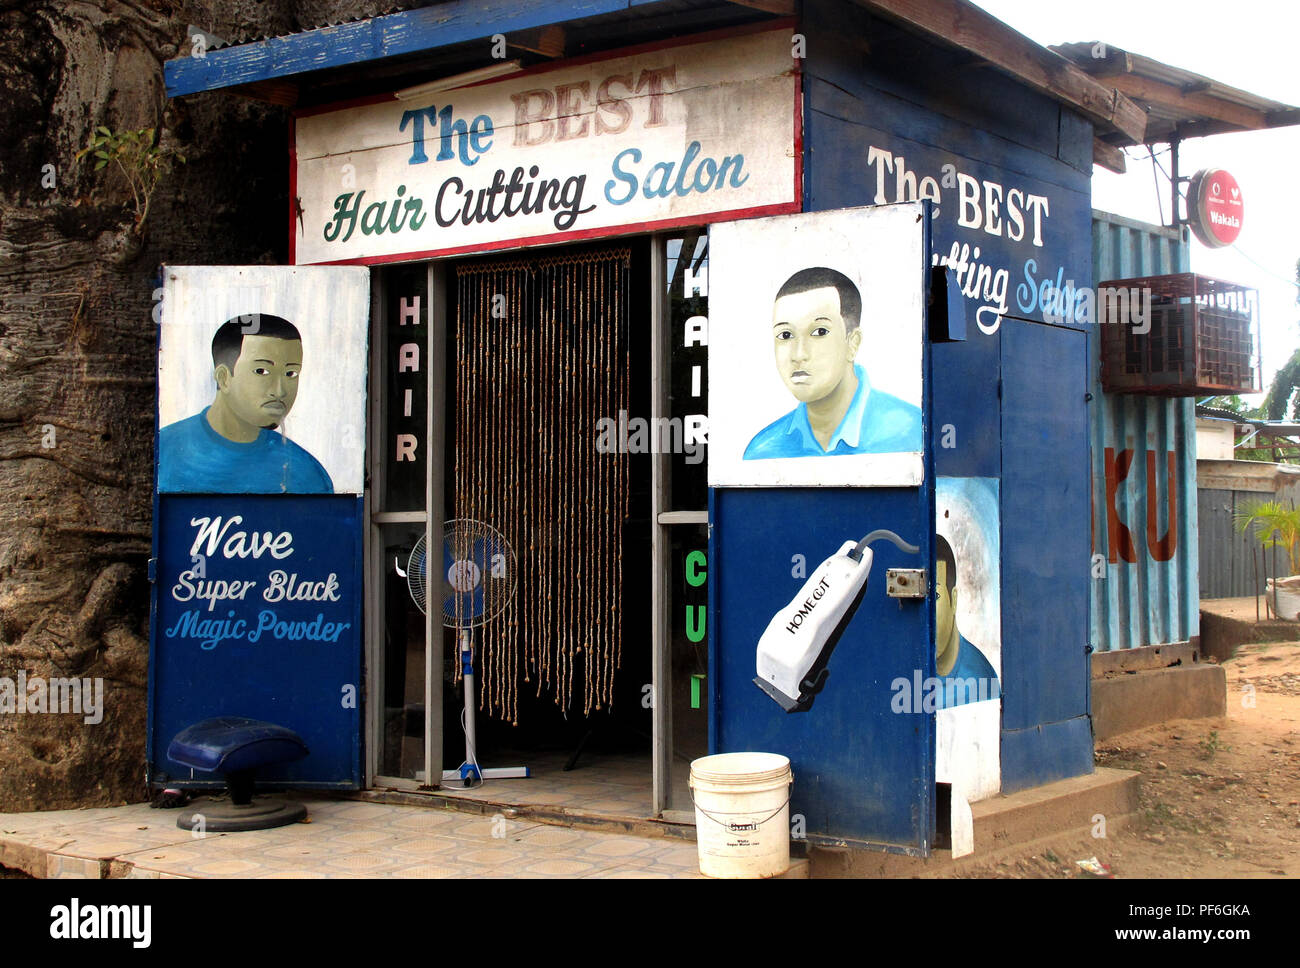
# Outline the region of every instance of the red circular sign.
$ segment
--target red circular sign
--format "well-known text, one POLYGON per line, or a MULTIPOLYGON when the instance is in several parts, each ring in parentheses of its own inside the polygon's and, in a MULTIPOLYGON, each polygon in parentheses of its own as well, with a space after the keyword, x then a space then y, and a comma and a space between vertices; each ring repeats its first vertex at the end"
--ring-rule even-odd
POLYGON ((1203 169, 1193 176, 1189 198, 1190 224, 1198 239, 1205 245, 1217 248, 1232 244, 1239 236, 1243 220, 1244 206, 1240 188, 1233 175, 1222 169, 1203 169))

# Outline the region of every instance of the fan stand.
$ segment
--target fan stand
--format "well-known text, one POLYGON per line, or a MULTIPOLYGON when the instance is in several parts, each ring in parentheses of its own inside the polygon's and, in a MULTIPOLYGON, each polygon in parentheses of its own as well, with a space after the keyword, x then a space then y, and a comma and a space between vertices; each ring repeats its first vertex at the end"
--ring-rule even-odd
POLYGON ((474 701, 474 676, 471 631, 467 628, 458 629, 458 637, 462 676, 464 683, 466 760, 458 770, 443 770, 441 781, 445 784, 460 781, 467 789, 475 779, 480 783, 487 779, 526 778, 531 775, 528 767, 491 768, 481 769, 476 760, 476 715, 474 701))

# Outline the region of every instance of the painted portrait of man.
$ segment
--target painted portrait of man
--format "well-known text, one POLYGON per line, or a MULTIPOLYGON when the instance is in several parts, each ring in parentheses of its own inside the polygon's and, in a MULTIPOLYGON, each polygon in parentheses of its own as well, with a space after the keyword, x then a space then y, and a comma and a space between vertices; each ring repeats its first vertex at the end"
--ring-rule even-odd
POLYGON ((936 698, 936 708, 941 709, 972 702, 996 699, 1000 696, 998 677, 992 665, 980 650, 960 633, 957 620, 957 565, 951 546, 943 536, 937 535, 935 540, 936 638, 936 673, 940 685, 936 698))
POLYGON ((743 453, 743 460, 816 456, 918 452, 923 450, 921 408, 871 386, 866 367, 856 359, 864 341, 862 320, 863 300, 857 285, 843 273, 826 267, 809 267, 792 274, 775 294, 770 332, 778 375, 797 403, 795 408, 754 435, 743 453))
POLYGON ((279 432, 297 397, 303 368, 303 340, 296 326, 284 318, 268 314, 252 314, 231 319, 220 326, 211 340, 212 374, 216 390, 211 404, 196 414, 161 428, 159 439, 159 490, 166 492, 251 493, 335 493, 330 476, 314 455, 279 432))

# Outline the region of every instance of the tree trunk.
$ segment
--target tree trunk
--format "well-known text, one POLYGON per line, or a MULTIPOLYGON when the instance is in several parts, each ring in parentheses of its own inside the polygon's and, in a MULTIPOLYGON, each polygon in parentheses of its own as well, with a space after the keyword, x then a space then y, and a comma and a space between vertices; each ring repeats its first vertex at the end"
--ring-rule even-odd
POLYGON ((185 26, 191 23, 226 39, 289 32, 362 12, 356 3, 228 0, 198 6, 161 0, 21 0, 0 3, 0 84, 6 103, 0 118, 0 497, 0 711, 0 812, 60 808, 143 800, 148 671, 148 560, 151 549, 157 327, 152 314, 160 264, 283 263, 287 258, 287 111, 223 92, 166 101, 161 62, 189 49, 185 26), (111 167, 93 173, 91 159, 73 160, 98 124, 116 131, 153 127, 189 161, 165 174, 152 199, 143 238, 136 235, 129 186, 111 167), (89 724, 85 713, 19 713, 14 694, 20 672, 28 679, 56 677, 103 679, 103 721, 89 724))

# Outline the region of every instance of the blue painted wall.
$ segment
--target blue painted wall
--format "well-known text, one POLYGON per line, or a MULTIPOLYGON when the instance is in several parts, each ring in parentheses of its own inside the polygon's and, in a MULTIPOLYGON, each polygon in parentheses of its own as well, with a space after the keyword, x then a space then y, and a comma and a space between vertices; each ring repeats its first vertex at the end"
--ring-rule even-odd
POLYGON ((932 176, 941 195, 933 228, 933 250, 941 259, 968 246, 966 261, 988 266, 991 282, 1004 269, 1006 317, 997 324, 998 286, 983 285, 968 300, 969 322, 966 342, 933 345, 932 439, 938 475, 1001 477, 1003 650, 1002 790, 1006 792, 1092 771, 1086 651, 1089 636, 1087 379, 1091 344, 1088 322, 1055 305, 1058 289, 1091 285, 1091 125, 1070 111, 987 68, 973 66, 961 52, 939 50, 847 3, 806 4, 803 25, 810 53, 805 66, 805 207, 814 210, 897 201, 903 157, 902 192, 932 176), (1005 205, 1012 190, 1047 199, 1037 229, 1025 211, 1018 232, 1005 205), (1060 311, 1060 326, 1045 326, 1044 294, 1060 311), (979 183, 977 214, 968 181, 965 208, 960 174, 979 183), (999 220, 989 221, 987 201, 1000 198, 999 220), (886 154, 895 170, 880 170, 886 154))
POLYGON ((1002 541, 1003 662, 1002 789, 1007 792, 1093 771, 1089 702, 1088 611, 1089 510, 1087 378, 1087 333, 1070 329, 1008 319, 1002 331, 1003 410, 1002 541))
MULTIPOLYGON (((808 41, 804 68, 805 210, 818 211, 931 197, 939 203, 931 228, 934 257, 962 269, 968 308, 967 341, 931 346, 930 466, 940 475, 1001 478, 1003 645, 1002 790, 1009 791, 1092 771, 1088 665, 1088 321, 1074 315, 1073 289, 1090 285, 1091 125, 1058 105, 987 69, 972 67, 960 53, 941 51, 844 3, 808 3, 800 27, 808 41)), ((932 533, 930 479, 922 493, 861 490, 714 491, 713 499, 715 749, 776 748, 791 741, 820 767, 810 776, 797 765, 793 811, 809 817, 808 830, 908 845, 924 844, 931 807, 923 789, 933 783, 933 717, 913 717, 910 737, 882 709, 891 673, 910 659, 931 676, 934 659, 930 617, 912 622, 873 603, 872 588, 851 628, 853 650, 875 649, 881 658, 858 666, 857 702, 829 698, 796 726, 763 716, 761 696, 749 696, 753 645, 775 607, 758 607, 754 589, 796 585, 789 575, 790 551, 807 552, 811 566, 850 533, 902 520, 932 533)))

